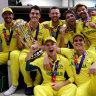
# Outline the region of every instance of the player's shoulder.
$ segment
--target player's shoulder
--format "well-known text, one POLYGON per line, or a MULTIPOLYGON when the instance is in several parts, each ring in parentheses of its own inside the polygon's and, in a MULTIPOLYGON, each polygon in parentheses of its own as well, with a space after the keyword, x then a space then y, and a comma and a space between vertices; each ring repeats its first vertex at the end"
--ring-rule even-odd
POLYGON ((91 55, 95 56, 94 55, 96 56, 96 53, 95 52, 90 50, 86 50, 86 55, 93 56, 91 55))
POLYGON ((58 55, 60 59, 60 60, 64 61, 68 61, 68 58, 66 56, 59 54, 58 55))

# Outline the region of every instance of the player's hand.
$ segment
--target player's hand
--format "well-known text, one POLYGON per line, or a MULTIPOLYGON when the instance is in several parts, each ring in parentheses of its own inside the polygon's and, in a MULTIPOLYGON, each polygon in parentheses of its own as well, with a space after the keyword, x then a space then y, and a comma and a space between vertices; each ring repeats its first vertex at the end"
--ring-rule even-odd
POLYGON ((38 41, 37 40, 33 40, 32 43, 33 45, 37 44, 38 46, 38 41))
POLYGON ((57 91, 62 87, 61 83, 59 84, 55 83, 51 83, 52 88, 56 91, 57 91))
POLYGON ((96 29, 96 27, 95 23, 91 22, 89 22, 89 26, 92 28, 96 29))
POLYGON ((15 33, 15 38, 18 40, 20 40, 20 33, 18 32, 15 33))
POLYGON ((67 27, 62 26, 60 29, 60 32, 63 36, 66 32, 67 27))
POLYGON ((44 57, 43 66, 45 70, 49 70, 50 71, 51 70, 51 66, 52 62, 49 60, 47 52, 44 57))
POLYGON ((30 49, 31 50, 29 51, 34 53, 37 49, 38 51, 38 44, 33 44, 30 49))
POLYGON ((43 24, 44 28, 49 29, 49 28, 48 24, 43 24))
POLYGON ((91 74, 96 75, 96 63, 93 63, 90 67, 88 73, 90 77, 91 74))

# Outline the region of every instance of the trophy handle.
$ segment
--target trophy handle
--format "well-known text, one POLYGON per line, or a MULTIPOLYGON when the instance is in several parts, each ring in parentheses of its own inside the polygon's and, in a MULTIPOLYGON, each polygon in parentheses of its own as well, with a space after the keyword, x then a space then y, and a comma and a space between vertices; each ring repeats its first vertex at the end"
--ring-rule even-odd
POLYGON ((33 35, 29 26, 27 22, 25 25, 28 29, 28 31, 31 37, 32 42, 34 39, 33 35))
POLYGON ((28 48, 30 48, 24 41, 19 35, 19 37, 20 41, 28 48))

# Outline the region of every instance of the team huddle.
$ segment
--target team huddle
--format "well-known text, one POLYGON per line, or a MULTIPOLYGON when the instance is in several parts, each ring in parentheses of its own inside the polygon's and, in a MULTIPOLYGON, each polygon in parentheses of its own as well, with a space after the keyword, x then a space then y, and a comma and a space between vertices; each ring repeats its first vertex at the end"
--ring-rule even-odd
POLYGON ((26 86, 25 94, 28 95, 32 95, 34 92, 34 96, 96 96, 96 62, 96 53, 95 55, 96 49, 96 32, 96 11, 93 10, 89 15, 88 12, 87 5, 80 3, 75 6, 75 8, 76 13, 79 17, 78 21, 76 18, 77 18, 75 14, 72 10, 67 10, 64 14, 65 20, 61 20, 59 19, 61 15, 60 10, 59 8, 54 6, 55 7, 50 8, 49 13, 49 17, 52 19, 49 21, 45 21, 41 23, 39 23, 39 19, 41 18, 41 12, 40 8, 36 5, 31 7, 29 14, 30 20, 28 23, 21 20, 22 21, 18 20, 17 19, 18 23, 14 19, 13 21, 14 16, 13 12, 11 8, 4 8, 2 11, 2 18, 4 19, 4 23, 0 25, 0 32, 2 51, 0 54, 1 59, 0 61, 0 65, 7 63, 9 59, 11 63, 10 68, 11 70, 12 84, 8 90, 4 92, 4 95, 8 96, 9 95, 14 94, 19 84, 19 72, 21 72, 24 78, 24 81, 27 87, 26 86), (37 74, 36 73, 35 81, 32 80, 30 73, 30 72, 35 69, 37 74), (17 24, 15 27, 15 23, 17 24), (67 76, 65 74, 66 72, 67 76))

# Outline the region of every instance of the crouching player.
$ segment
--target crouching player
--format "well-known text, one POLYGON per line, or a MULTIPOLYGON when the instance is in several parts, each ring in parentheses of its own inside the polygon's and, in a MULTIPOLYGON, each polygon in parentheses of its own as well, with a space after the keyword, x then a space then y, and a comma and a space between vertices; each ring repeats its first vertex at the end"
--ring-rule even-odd
POLYGON ((51 68, 51 70, 48 70, 50 71, 44 69, 43 66, 44 57, 39 58, 32 62, 30 62, 30 59, 35 48, 35 45, 31 46, 31 49, 29 53, 26 58, 26 70, 29 71, 30 71, 36 68, 37 69, 39 69, 42 75, 42 77, 43 83, 41 85, 37 85, 34 89, 34 95, 37 96, 75 96, 76 94, 76 89, 77 89, 75 85, 71 83, 74 82, 73 72, 72 72, 71 68, 70 63, 67 59, 60 55, 56 53, 57 46, 56 39, 55 41, 54 37, 47 37, 45 40, 45 49, 48 55, 48 58, 54 63, 50 64, 51 68), (66 71, 69 77, 69 79, 67 80, 65 80, 64 75, 65 71, 66 71))

